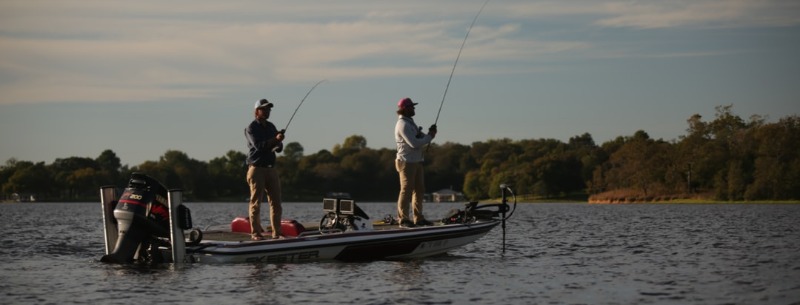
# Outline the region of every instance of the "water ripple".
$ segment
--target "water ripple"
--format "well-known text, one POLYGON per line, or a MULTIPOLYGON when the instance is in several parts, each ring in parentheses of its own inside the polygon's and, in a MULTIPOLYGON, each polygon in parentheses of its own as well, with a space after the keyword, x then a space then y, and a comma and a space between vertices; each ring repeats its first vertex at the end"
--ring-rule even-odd
MULTIPOLYGON (((310 303, 345 304, 687 304, 800 304, 800 230, 798 205, 640 205, 522 204, 507 225, 505 252, 501 243, 502 231, 496 228, 483 239, 439 257, 409 262, 379 261, 363 263, 318 263, 275 265, 261 264, 161 266, 114 266, 97 262, 104 249, 98 204, 37 204, 0 204, 0 215, 9 220, 0 223, 0 295, 3 303, 114 304, 164 303, 177 304, 215 304, 236 302, 283 304, 310 303)), ((233 217, 246 215, 246 203, 190 203, 195 225, 227 225, 233 217)), ((320 204, 288 203, 284 208, 285 215, 317 219, 320 204)), ((395 208, 393 203, 358 204, 369 214, 382 216, 395 208)), ((425 211, 434 219, 461 204, 429 204, 425 211)))

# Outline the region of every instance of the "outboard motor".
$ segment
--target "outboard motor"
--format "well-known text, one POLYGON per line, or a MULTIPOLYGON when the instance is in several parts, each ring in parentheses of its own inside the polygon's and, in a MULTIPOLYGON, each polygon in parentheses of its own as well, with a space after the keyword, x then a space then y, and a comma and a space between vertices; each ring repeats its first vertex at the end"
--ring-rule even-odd
POLYGON ((159 250, 158 237, 170 237, 169 225, 170 217, 167 202, 167 190, 160 182, 142 173, 133 173, 114 210, 113 215, 117 223, 118 237, 114 250, 101 258, 101 262, 114 263, 130 263, 137 259, 158 262, 164 261, 159 250))

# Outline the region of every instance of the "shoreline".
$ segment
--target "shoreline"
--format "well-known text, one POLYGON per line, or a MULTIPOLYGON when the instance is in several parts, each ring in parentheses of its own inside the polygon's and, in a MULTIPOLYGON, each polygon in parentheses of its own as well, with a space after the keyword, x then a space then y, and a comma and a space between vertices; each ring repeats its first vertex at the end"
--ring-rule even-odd
POLYGON ((800 200, 758 200, 748 201, 744 200, 738 201, 727 201, 707 199, 679 199, 673 200, 651 201, 631 201, 623 199, 617 200, 591 200, 586 203, 591 204, 800 204, 800 200))

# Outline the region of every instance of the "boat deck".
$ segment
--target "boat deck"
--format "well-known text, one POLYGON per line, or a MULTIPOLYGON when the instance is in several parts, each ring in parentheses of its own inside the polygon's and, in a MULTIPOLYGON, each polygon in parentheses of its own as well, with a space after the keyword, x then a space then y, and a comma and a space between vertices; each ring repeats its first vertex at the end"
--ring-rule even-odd
MULTIPOLYGON (((213 230, 202 231, 202 240, 205 241, 211 240, 216 241, 236 242, 251 241, 250 233, 233 232, 229 230, 217 229, 213 230)), ((308 236, 319 235, 319 223, 302 223, 303 227, 305 228, 303 236, 308 236)), ((373 230, 380 230, 397 229, 400 227, 396 224, 386 224, 381 222, 373 223, 373 230)), ((270 232, 264 232, 265 240, 270 240, 270 232)), ((294 237, 286 237, 289 238, 296 238, 294 237)))

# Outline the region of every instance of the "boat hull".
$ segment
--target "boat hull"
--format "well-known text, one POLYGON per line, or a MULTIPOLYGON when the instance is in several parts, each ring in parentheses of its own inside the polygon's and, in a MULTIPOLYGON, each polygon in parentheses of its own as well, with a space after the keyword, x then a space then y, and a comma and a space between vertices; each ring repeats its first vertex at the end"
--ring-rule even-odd
POLYGON ((248 262, 289 263, 334 260, 342 261, 397 260, 415 259, 439 255, 451 250, 473 242, 487 234, 492 229, 501 222, 492 220, 466 224, 455 224, 410 228, 398 228, 368 231, 357 231, 329 234, 317 234, 277 240, 253 241, 206 241, 194 246, 187 246, 187 261, 205 263, 244 263, 248 262))
POLYGON ((103 216, 106 250, 101 262, 121 264, 134 263, 158 264, 163 263, 290 263, 335 260, 341 261, 406 260, 436 256, 478 240, 499 224, 505 229, 507 220, 513 212, 507 203, 506 192, 511 190, 505 185, 501 185, 503 192, 502 203, 480 205, 476 202, 466 203, 463 210, 452 210, 434 226, 399 227, 391 217, 378 222, 370 222, 368 217, 349 196, 333 196, 336 198, 323 198, 322 210, 325 214, 318 224, 304 225, 288 218, 281 221, 281 232, 286 237, 277 239, 253 240, 250 221, 240 216, 232 221, 230 229, 203 230, 193 227, 189 209, 183 205, 183 192, 180 188, 167 190, 161 183, 143 173, 133 173, 126 190, 117 201, 116 186, 103 186, 100 191, 103 216), (158 226, 137 225, 129 215, 130 205, 145 207, 151 210, 136 210, 144 220, 159 220, 158 226), (156 203, 160 209, 152 208, 156 203))

